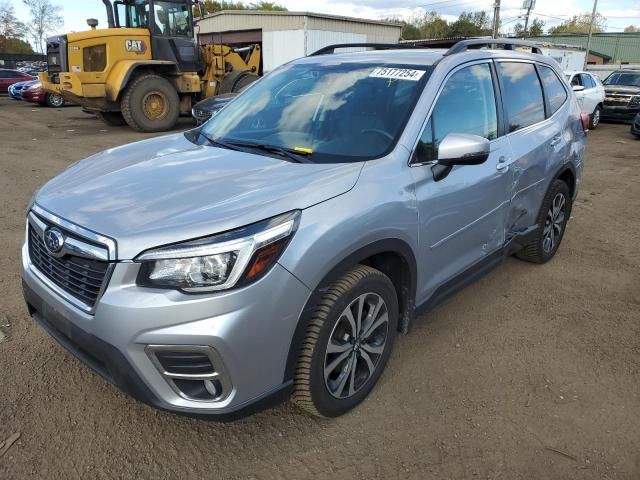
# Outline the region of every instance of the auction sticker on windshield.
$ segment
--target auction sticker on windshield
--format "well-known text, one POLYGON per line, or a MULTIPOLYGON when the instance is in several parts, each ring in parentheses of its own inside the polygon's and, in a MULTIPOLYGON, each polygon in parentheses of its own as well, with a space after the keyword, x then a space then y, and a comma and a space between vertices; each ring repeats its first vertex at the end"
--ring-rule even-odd
POLYGON ((369 77, 399 80, 419 81, 426 71, 420 70, 400 68, 381 67, 377 67, 370 73, 369 77))

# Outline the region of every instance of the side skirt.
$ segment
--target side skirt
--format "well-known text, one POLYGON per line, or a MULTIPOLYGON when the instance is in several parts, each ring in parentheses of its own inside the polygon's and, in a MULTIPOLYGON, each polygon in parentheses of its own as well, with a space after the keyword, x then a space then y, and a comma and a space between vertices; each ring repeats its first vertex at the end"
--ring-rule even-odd
POLYGON ((414 314, 414 318, 430 311, 450 298, 463 289, 481 278, 496 268, 509 256, 517 252, 534 239, 538 229, 537 224, 521 232, 514 234, 508 238, 504 245, 450 280, 439 286, 428 300, 416 307, 414 314))

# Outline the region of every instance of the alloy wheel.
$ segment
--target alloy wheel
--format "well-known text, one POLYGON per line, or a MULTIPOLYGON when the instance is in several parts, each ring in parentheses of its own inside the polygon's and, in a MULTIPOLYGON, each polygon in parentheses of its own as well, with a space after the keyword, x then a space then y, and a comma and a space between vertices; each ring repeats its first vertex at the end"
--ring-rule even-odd
POLYGON ((52 94, 49 101, 52 107, 59 107, 63 105, 64 101, 64 98, 60 95, 56 94, 52 94))
POLYGON ((563 193, 557 193, 553 200, 547 214, 543 234, 543 248, 546 254, 554 251, 559 241, 565 221, 565 213, 566 199, 563 193))
POLYGON ((356 298, 344 310, 339 317, 330 334, 324 361, 324 372, 325 384, 329 392, 333 397, 341 399, 351 397, 365 385, 376 369, 384 351, 388 335, 389 321, 389 315, 386 303, 380 296, 374 293, 365 293, 356 298))

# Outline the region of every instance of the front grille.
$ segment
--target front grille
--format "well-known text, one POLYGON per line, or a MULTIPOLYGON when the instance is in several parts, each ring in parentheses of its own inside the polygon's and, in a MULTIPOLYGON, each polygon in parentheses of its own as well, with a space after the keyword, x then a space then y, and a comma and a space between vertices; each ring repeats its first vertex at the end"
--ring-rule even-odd
POLYGON ((106 278, 109 264, 104 261, 89 259, 67 254, 59 258, 52 256, 47 250, 43 240, 31 225, 29 225, 29 255, 31 263, 40 273, 62 290, 92 308, 94 307, 106 278))
POLYGON ((610 93, 606 95, 605 101, 605 105, 614 106, 627 106, 631 100, 632 96, 627 94, 612 94, 610 93))
POLYGON ((205 110, 195 109, 196 108, 192 109, 192 114, 195 120, 197 125, 198 125, 205 123, 212 115, 212 113, 208 111, 205 110))

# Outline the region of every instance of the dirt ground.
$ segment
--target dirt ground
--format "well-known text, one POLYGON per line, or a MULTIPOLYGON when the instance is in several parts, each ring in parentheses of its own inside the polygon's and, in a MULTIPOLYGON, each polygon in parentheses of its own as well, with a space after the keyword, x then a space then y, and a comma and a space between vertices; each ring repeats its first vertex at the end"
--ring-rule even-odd
POLYGON ((75 107, 56 110, 35 107, 0 98, 0 292, 0 443, 19 431, 21 436, 0 459, 0 479, 232 478, 281 479, 321 478, 496 479, 640 479, 640 145, 623 125, 603 125, 589 136, 588 157, 581 192, 560 251, 551 263, 539 266, 512 260, 417 322, 411 335, 399 337, 385 374, 366 402, 345 417, 327 421, 311 418, 287 404, 234 423, 225 424, 195 420, 157 411, 137 402, 112 387, 70 355, 29 318, 22 300, 19 272, 19 251, 24 235, 24 210, 34 190, 69 164, 98 151, 145 137, 126 128, 107 127, 75 107))

